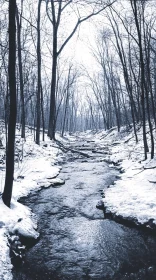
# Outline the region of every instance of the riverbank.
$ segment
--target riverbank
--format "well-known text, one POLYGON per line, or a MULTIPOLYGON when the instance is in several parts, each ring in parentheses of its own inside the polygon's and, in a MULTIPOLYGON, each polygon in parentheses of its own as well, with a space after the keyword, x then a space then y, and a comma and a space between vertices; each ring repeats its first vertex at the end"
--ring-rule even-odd
POLYGON ((108 147, 103 145, 102 149, 93 141, 93 137, 84 138, 79 135, 75 140, 70 138, 70 143, 64 141, 64 146, 78 152, 72 153, 68 152, 67 156, 59 176, 65 180, 65 185, 55 188, 51 188, 43 189, 38 192, 34 192, 27 197, 20 200, 23 204, 29 206, 38 217, 39 232, 41 237, 35 246, 26 251, 26 255, 21 266, 16 265, 13 270, 13 279, 16 280, 40 280, 44 279, 63 280, 80 280, 136 280, 140 279, 145 280, 155 280, 156 270, 156 261, 155 257, 156 243, 156 237, 139 228, 128 227, 108 219, 104 219, 104 213, 95 207, 101 196, 102 190, 115 181, 119 173, 113 165, 111 166, 105 162, 105 156, 109 154, 108 147), (87 157, 81 157, 78 151, 83 152, 87 157))
MULTIPOLYGON (((110 152, 110 155, 106 157, 107 161, 119 167, 121 171, 117 181, 112 185, 108 188, 104 190, 104 196, 103 200, 105 207, 106 213, 112 217, 121 221, 126 220, 131 221, 138 225, 144 226, 151 229, 156 229, 156 157, 151 160, 150 157, 150 153, 148 153, 148 158, 145 162, 144 157, 143 148, 142 133, 141 129, 138 129, 138 143, 136 143, 133 131, 128 132, 122 127, 120 134, 115 127, 114 129, 107 132, 103 132, 96 134, 96 138, 95 142, 99 143, 99 145, 108 144, 110 152)), ((156 136, 156 131, 153 131, 155 138, 156 136)))
MULTIPOLYGON (((18 130, 16 136, 15 166, 15 171, 12 200, 10 209, 4 205, 1 196, 0 199, 0 210, 1 214, 0 221, 0 249, 1 253, 0 262, 0 280, 12 280, 12 266, 10 258, 10 246, 12 246, 9 241, 13 244, 16 255, 16 253, 20 254, 20 247, 22 251, 22 245, 19 241, 19 236, 28 239, 38 239, 39 235, 37 231, 37 217, 32 213, 31 209, 16 201, 21 197, 26 197, 32 190, 38 190, 44 186, 44 188, 63 183, 59 178, 56 178, 60 171, 61 167, 55 165, 59 155, 61 158, 61 152, 56 144, 51 141, 46 137, 46 140, 39 146, 34 143, 33 139, 33 135, 28 128, 26 142, 21 139, 18 130)), ((0 162, 1 194, 3 190, 5 177, 5 167, 4 163, 5 151, 4 146, 0 150, 1 164, 0 162)), ((3 144, 5 142, 3 138, 2 140, 3 144)))
MULTIPOLYGON (((110 214, 114 217, 132 221, 139 225, 143 225, 152 229, 156 229, 156 158, 150 161, 150 154, 147 161, 143 161, 142 133, 138 129, 138 136, 139 140, 136 145, 132 130, 127 132, 125 128, 122 128, 120 134, 115 127, 107 132, 101 131, 97 133, 89 131, 82 133, 78 133, 73 136, 67 135, 67 139, 61 139, 65 146, 70 147, 71 144, 76 150, 81 140, 81 151, 87 152, 86 147, 83 146, 83 141, 92 142, 92 147, 91 154, 97 153, 100 154, 100 161, 105 161, 113 167, 115 165, 121 172, 114 184, 108 186, 104 186, 104 196, 103 200, 106 212, 110 214), (93 148, 96 144, 96 150, 93 148)), ((0 265, 0 279, 5 280, 11 280, 12 276, 11 272, 12 266, 9 254, 9 246, 8 239, 10 235, 15 236, 20 234, 29 237, 38 238, 37 225, 36 218, 30 209, 17 202, 20 197, 27 196, 31 191, 64 183, 57 177, 61 168, 55 163, 66 161, 66 154, 59 149, 59 146, 48 139, 39 146, 33 142, 33 135, 28 129, 27 136, 27 142, 22 141, 18 132, 16 136, 16 153, 15 176, 11 209, 7 208, 0 198, 0 209, 1 213, 0 224, 0 248, 1 252, 0 265)), ((0 164, 1 192, 2 194, 4 184, 5 168, 4 162, 5 150, 1 146, 0 153, 0 164)), ((67 149, 69 156, 70 152, 73 159, 73 152, 67 149)), ((92 205, 93 208, 97 205, 92 205)))

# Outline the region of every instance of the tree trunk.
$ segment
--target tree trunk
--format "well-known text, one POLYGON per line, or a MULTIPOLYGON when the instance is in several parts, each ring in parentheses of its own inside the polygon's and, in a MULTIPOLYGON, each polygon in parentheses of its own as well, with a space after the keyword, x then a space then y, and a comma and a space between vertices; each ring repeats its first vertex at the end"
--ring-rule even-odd
POLYGON ((38 79, 37 96, 37 117, 36 134, 36 144, 40 145, 40 127, 41 117, 40 119, 41 111, 41 56, 40 39, 40 14, 41 4, 41 0, 39 0, 38 5, 38 12, 37 29, 37 57, 38 75, 38 79))
POLYGON ((3 200, 5 204, 10 208, 10 204, 12 195, 12 191, 14 175, 14 152, 15 140, 16 118, 16 76, 15 72, 16 64, 16 27, 15 23, 16 7, 16 0, 10 0, 9 3, 9 70, 8 68, 9 74, 9 78, 10 100, 10 112, 9 116, 8 135, 8 141, 6 155, 6 171, 5 182, 4 191, 2 197, 3 200))
POLYGON ((131 0, 131 4, 135 20, 136 27, 138 36, 138 40, 139 50, 140 59, 141 77, 141 100, 142 108, 143 126, 143 137, 144 149, 145 161, 147 158, 148 146, 147 142, 146 131, 146 124, 145 107, 145 86, 144 88, 145 82, 145 78, 144 61, 143 55, 142 42, 142 37, 140 27, 140 23, 138 19, 138 15, 136 2, 131 0))
POLYGON ((56 81, 57 63, 57 32, 54 26, 53 31, 53 56, 52 73, 51 91, 50 102, 50 110, 49 121, 48 132, 48 136, 50 137, 51 141, 52 139, 55 140, 55 129, 56 123, 55 119, 56 103, 55 95, 56 87, 56 81))
POLYGON ((71 68, 69 68, 68 75, 68 80, 66 92, 65 106, 64 113, 63 121, 62 130, 61 136, 63 137, 64 136, 65 126, 67 112, 68 108, 69 99, 70 89, 69 91, 70 83, 70 74, 71 68))
POLYGON ((21 23, 19 19, 18 9, 16 6, 16 14, 17 30, 17 34, 18 50, 18 63, 19 73, 20 87, 20 91, 21 107, 21 127, 22 125, 21 136, 23 138, 25 138, 25 109, 24 94, 23 71, 22 63, 21 46, 21 23))
POLYGON ((41 84, 41 105, 42 119, 42 128, 43 132, 42 133, 42 139, 44 142, 45 138, 45 125, 44 110, 43 96, 43 92, 42 83, 41 84))

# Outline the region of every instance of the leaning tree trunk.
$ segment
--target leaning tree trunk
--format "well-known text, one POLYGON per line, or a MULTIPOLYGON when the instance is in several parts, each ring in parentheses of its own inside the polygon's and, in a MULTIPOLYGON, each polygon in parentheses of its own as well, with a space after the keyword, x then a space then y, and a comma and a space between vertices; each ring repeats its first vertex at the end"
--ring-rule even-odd
POLYGON ((16 0, 10 0, 9 3, 9 70, 8 68, 9 74, 9 78, 10 100, 10 112, 9 116, 8 135, 8 139, 6 155, 6 173, 4 191, 2 197, 5 204, 9 207, 10 207, 10 205, 12 194, 13 181, 14 173, 14 152, 15 140, 16 118, 16 78, 15 74, 16 72, 15 68, 16 64, 16 27, 15 23, 16 7, 16 0))

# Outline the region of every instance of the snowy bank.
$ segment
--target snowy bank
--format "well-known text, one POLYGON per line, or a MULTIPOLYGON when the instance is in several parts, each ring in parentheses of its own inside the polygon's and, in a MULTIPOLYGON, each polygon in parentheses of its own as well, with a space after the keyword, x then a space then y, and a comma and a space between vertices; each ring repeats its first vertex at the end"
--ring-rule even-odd
POLYGON ((143 160, 144 154, 143 155, 142 133, 141 129, 138 133, 139 142, 136 144, 133 132, 128 133, 123 128, 119 134, 116 129, 110 130, 110 132, 105 132, 96 135, 96 141, 101 145, 108 145, 110 150, 110 156, 107 157, 108 162, 112 162, 116 165, 120 166, 122 172, 116 182, 108 188, 104 190, 104 196, 103 201, 105 206, 106 212, 112 215, 113 217, 122 219, 132 221, 137 224, 145 226, 149 228, 156 229, 156 158, 150 161, 150 153, 146 161, 143 160))
MULTIPOLYGON (((0 196, 0 210, 1 214, 0 221, 0 248, 1 252, 0 261, 0 280, 12 280, 12 266, 10 258, 10 243, 17 244, 22 251, 21 243, 19 237, 27 239, 32 239, 37 240, 39 236, 37 229, 37 219, 30 209, 17 201, 20 197, 27 196, 32 190, 38 190, 43 187, 54 186, 58 184, 63 184, 63 181, 59 178, 55 178, 58 176, 61 167, 55 166, 58 156, 61 156, 61 153, 55 144, 47 138, 40 146, 36 145, 33 140, 33 136, 28 129, 26 142, 22 140, 18 134, 16 136, 15 172, 13 188, 13 194, 11 204, 11 208, 6 207, 3 202, 0 196)), ((3 192, 5 173, 5 168, 4 161, 1 161, 0 165, 1 193, 3 192)), ((5 154, 5 150, 1 148, 0 153, 1 158, 3 159, 5 154)))

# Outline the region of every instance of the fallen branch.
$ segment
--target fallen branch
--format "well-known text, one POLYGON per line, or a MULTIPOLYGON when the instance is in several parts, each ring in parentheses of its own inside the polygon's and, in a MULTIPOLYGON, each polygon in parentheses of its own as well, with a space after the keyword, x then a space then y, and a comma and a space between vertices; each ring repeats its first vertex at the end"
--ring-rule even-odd
POLYGON ((74 150, 68 147, 65 147, 60 141, 56 140, 55 139, 56 142, 59 146, 60 147, 65 151, 70 151, 74 153, 77 153, 85 157, 89 158, 91 157, 87 154, 76 150, 74 150))
MULTIPOLYGON (((143 166, 142 168, 138 168, 142 170, 141 171, 133 175, 135 176, 146 170, 155 169, 156 167, 156 166, 150 167, 145 167, 143 166)), ((134 168, 133 170, 135 170, 134 168)), ((154 183, 154 182, 153 181, 153 183, 154 183)))
POLYGON ((101 137, 100 140, 104 139, 105 138, 114 130, 116 130, 116 126, 114 129, 114 127, 110 129, 107 134, 101 137))
MULTIPOLYGON (((134 136, 134 135, 128 139, 124 141, 124 143, 128 143, 134 136)), ((141 127, 137 129, 137 133, 139 131, 141 127)), ((156 130, 155 129, 155 128, 156 127, 152 128, 152 131, 156 130)), ((146 134, 150 133, 150 130, 146 132, 146 134)))
POLYGON ((150 167, 145 167, 143 166, 144 171, 145 170, 150 169, 155 169, 156 167, 156 166, 150 167))

